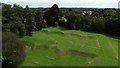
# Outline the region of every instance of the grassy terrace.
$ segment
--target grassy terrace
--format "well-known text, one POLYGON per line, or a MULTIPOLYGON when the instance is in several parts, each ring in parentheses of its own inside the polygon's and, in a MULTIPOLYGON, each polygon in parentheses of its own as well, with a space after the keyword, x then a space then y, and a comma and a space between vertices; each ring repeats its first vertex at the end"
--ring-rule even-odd
POLYGON ((118 39, 113 38, 100 34, 85 32, 83 32, 79 30, 68 30, 61 28, 55 28, 51 27, 49 28, 45 28, 42 30, 41 31, 33 32, 33 36, 27 36, 21 39, 22 40, 26 43, 26 56, 24 62, 19 66, 117 66, 118 64, 118 39))

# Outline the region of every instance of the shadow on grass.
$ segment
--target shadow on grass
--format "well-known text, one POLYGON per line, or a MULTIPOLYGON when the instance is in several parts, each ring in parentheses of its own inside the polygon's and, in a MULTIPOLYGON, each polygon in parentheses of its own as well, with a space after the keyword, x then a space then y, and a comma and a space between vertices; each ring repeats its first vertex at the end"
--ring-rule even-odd
POLYGON ((82 31, 84 32, 93 33, 105 35, 105 36, 117 39, 120 39, 120 37, 116 35, 111 34, 104 32, 91 31, 82 31))
POLYGON ((70 49, 68 50, 70 54, 76 55, 80 56, 85 57, 95 58, 96 56, 96 55, 92 53, 79 51, 77 50, 70 49))
POLYGON ((95 37, 91 36, 87 36, 80 34, 70 33, 62 31, 54 31, 42 30, 47 34, 57 34, 63 36, 68 36, 68 35, 77 37, 83 39, 84 38, 95 39, 95 37))
POLYGON ((92 53, 86 52, 84 52, 72 49, 65 50, 60 48, 57 46, 56 47, 55 45, 54 50, 58 56, 62 56, 71 55, 77 55, 83 57, 95 58, 96 56, 97 55, 92 53))
POLYGON ((65 31, 69 29, 63 27, 59 27, 59 29, 65 31))
MULTIPOLYGON (((106 36, 111 37, 116 39, 120 39, 120 35, 114 34, 116 33, 113 34, 105 32, 106 31, 101 32, 95 31, 85 31, 85 30, 82 32, 87 32, 91 33, 102 34, 106 36)), ((71 29, 63 28, 65 27, 61 27, 58 29, 65 30, 69 30, 71 29)))

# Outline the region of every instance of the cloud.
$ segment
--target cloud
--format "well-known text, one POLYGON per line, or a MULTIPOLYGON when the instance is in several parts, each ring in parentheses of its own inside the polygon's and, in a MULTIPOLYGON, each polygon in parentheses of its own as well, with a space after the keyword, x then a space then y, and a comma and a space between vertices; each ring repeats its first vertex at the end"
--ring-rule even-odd
POLYGON ((118 6, 118 1, 120 0, 1 0, 2 3, 7 3, 12 4, 16 3, 19 4, 23 6, 28 5, 31 7, 50 7, 54 4, 56 3, 57 4, 61 7, 89 7, 104 8, 117 8, 118 6))

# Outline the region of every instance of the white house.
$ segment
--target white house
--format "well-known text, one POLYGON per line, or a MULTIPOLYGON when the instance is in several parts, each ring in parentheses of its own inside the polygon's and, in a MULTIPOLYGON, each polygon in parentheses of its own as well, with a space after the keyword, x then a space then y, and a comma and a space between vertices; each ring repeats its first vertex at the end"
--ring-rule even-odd
POLYGON ((66 22, 67 22, 67 20, 64 16, 60 19, 59 20, 59 21, 66 22))

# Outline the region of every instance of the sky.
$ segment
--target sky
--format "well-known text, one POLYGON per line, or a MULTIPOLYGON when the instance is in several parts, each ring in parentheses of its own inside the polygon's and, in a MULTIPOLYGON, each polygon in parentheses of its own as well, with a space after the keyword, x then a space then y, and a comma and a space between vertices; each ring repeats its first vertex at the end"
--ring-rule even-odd
POLYGON ((118 8, 118 3, 120 0, 0 0, 0 2, 10 4, 14 4, 15 3, 21 5, 23 7, 25 7, 27 5, 30 7, 36 7, 34 8, 39 7, 50 7, 54 4, 58 4, 59 7, 81 7, 86 8, 84 7, 89 8, 118 8))

